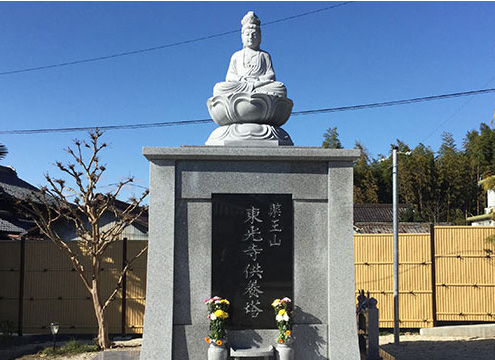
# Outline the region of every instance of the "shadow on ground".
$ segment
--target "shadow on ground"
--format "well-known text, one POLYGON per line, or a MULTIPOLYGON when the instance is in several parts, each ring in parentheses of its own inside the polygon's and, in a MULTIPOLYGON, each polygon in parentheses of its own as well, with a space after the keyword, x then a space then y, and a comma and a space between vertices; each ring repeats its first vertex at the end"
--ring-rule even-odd
MULTIPOLYGON (((53 346, 52 335, 25 335, 20 337, 14 336, 3 339, 0 343, 0 360, 12 360, 20 358, 24 356, 33 355, 33 358, 41 358, 35 355, 45 348, 53 346)), ((65 342, 73 339, 86 344, 94 344, 93 335, 83 335, 79 334, 75 335, 69 335, 63 334, 58 336, 57 337, 57 346, 61 346, 65 342)), ((109 357, 108 359, 126 359, 128 358, 122 355, 133 355, 135 359, 139 357, 135 355, 136 345, 134 344, 129 344, 129 348, 120 350, 122 356, 116 357, 118 354, 109 357)), ((111 340, 117 342, 116 346, 117 348, 128 347, 121 344, 135 339, 139 339, 140 335, 129 335, 124 337, 116 336, 111 340)), ((95 358, 99 353, 95 352, 95 358)))
POLYGON ((379 346, 384 350, 391 355, 397 360, 416 360, 420 359, 435 360, 495 360, 495 338, 493 339, 472 339, 468 340, 434 341, 403 341, 397 346, 390 344, 386 344, 379 346))

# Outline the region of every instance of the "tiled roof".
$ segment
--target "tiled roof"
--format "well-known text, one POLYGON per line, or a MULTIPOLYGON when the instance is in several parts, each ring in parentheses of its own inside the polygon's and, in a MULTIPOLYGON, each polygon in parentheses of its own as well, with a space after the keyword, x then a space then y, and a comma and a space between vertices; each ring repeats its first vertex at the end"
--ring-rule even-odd
MULTIPOLYGON (((368 233, 372 234, 389 233, 393 232, 393 204, 354 204, 354 231, 358 233, 368 233)), ((430 233, 430 224, 422 222, 399 222, 399 233, 430 233)), ((412 206, 407 204, 398 204, 398 213, 399 217, 412 206)))
MULTIPOLYGON (((354 228, 355 232, 359 233, 376 234, 386 233, 388 234, 393 233, 393 222, 369 222, 367 223, 355 223, 354 228)), ((430 223, 408 222, 399 222, 399 233, 430 233, 430 223)))
POLYGON ((13 218, 14 217, 2 217, 0 220, 0 239, 6 237, 1 234, 20 234, 34 227, 35 225, 33 221, 29 220, 13 218))
MULTIPOLYGON (((144 211, 140 216, 141 217, 137 218, 134 224, 138 224, 145 228, 147 232, 148 228, 148 211, 144 211)), ((119 200, 116 200, 114 204, 115 204, 116 209, 121 212, 125 210, 129 205, 130 204, 119 200)), ((137 211, 136 209, 133 213, 135 214, 137 211)))
MULTIPOLYGON (((393 209, 392 204, 354 204, 354 223, 371 222, 393 222, 393 209)), ((398 204, 398 210, 399 216, 412 206, 405 204, 398 204)))
POLYGON ((0 238, 8 238, 8 235, 16 235, 24 232, 34 226, 34 222, 25 218, 17 212, 15 201, 18 199, 30 196, 32 191, 38 191, 37 188, 17 177, 17 173, 11 168, 3 166, 0 166, 0 238))
POLYGON ((4 166, 0 166, 0 195, 6 195, 13 198, 20 198, 24 197, 28 195, 33 191, 39 191, 36 187, 17 177, 15 170, 4 166))

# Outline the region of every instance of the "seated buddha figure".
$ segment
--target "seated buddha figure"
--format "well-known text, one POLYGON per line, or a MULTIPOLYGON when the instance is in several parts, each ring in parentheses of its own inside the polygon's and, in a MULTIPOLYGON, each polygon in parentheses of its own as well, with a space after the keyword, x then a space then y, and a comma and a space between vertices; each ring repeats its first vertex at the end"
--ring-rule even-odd
POLYGON ((287 91, 283 83, 276 81, 275 75, 272 64, 271 57, 267 52, 260 50, 261 36, 260 26, 261 22, 254 12, 250 11, 244 17, 241 22, 242 26, 242 37, 243 49, 236 52, 232 55, 226 77, 226 81, 218 83, 214 86, 213 95, 228 95, 241 92, 250 93, 262 93, 286 97, 287 91))

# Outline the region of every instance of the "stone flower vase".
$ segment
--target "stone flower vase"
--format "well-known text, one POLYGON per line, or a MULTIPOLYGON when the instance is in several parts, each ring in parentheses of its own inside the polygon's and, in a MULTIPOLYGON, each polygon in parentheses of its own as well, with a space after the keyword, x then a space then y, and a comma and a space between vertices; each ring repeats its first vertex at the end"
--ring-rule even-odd
POLYGON ((227 348, 225 344, 219 345, 218 345, 214 343, 210 343, 208 350, 208 360, 227 360, 228 356, 228 352, 227 348))
POLYGON ((280 343, 276 345, 277 356, 277 360, 294 360, 294 349, 289 345, 285 343, 280 343))

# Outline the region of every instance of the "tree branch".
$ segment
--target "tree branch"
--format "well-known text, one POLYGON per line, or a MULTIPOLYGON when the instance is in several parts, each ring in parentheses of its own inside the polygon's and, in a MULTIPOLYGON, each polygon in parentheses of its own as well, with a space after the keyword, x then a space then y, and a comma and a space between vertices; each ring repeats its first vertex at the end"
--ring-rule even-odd
POLYGON ((148 247, 148 245, 146 245, 141 251, 128 262, 122 271, 115 288, 105 302, 102 309, 106 309, 111 302, 115 299, 115 297, 120 290, 121 289, 123 280, 125 275, 135 260, 136 260, 143 254, 147 251, 148 247))

